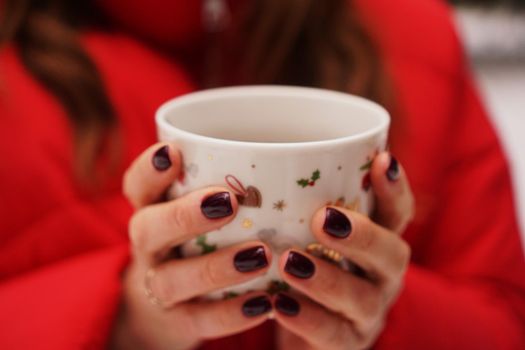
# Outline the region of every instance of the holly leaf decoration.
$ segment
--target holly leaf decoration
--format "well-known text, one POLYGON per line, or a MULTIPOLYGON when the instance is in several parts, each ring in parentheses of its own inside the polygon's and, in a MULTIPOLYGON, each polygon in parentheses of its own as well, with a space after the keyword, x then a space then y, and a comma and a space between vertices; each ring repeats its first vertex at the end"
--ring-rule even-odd
POLYGON ((361 169, 359 170, 363 171, 368 170, 370 169, 372 164, 372 160, 370 160, 359 168, 361 169))
POLYGON ((316 181, 316 180, 320 179, 320 172, 318 169, 316 170, 312 173, 311 179, 312 181, 316 181))
POLYGON ((211 245, 209 245, 206 241, 206 235, 202 235, 196 238, 196 244, 201 247, 203 256, 204 255, 213 252, 217 249, 217 246, 215 244, 211 245))
POLYGON ((232 299, 238 296, 239 294, 235 292, 231 291, 226 291, 228 292, 224 292, 223 297, 224 300, 232 299))
POLYGON ((301 186, 303 188, 307 187, 309 184, 309 179, 303 179, 305 178, 298 180, 297 179, 297 184, 301 186))

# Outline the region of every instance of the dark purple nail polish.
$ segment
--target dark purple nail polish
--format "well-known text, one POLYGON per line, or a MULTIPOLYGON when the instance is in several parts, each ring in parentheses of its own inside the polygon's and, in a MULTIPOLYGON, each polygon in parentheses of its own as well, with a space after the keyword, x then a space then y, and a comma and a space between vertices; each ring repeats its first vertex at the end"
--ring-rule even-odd
POLYGON ((242 306, 242 311, 245 316, 249 317, 253 317, 261 315, 268 312, 272 309, 272 304, 267 296, 258 296, 260 297, 255 297, 246 301, 242 306))
POLYGON ((263 246, 259 246, 243 250, 237 253, 234 258, 234 265, 236 269, 240 272, 249 272, 261 269, 269 265, 265 254, 265 250, 263 246))
POLYGON ((275 302, 275 308, 280 312, 288 316, 295 316, 299 313, 300 309, 300 305, 296 300, 291 297, 284 294, 279 293, 276 297, 275 302))
POLYGON ((172 163, 169 156, 169 148, 167 145, 162 147, 154 153, 154 155, 152 159, 152 163, 156 170, 160 171, 164 171, 171 167, 172 163))
POLYGON ((345 238, 349 236, 352 230, 351 223, 345 214, 333 208, 327 207, 325 215, 325 221, 323 226, 323 230, 328 234, 336 238, 345 238))
POLYGON ((217 219, 229 216, 233 214, 233 209, 231 203, 230 196, 229 192, 220 192, 212 195, 204 199, 201 205, 201 210, 204 215, 208 218, 213 219, 217 219))
POLYGON ((310 259, 303 255, 293 251, 289 253, 284 269, 286 272, 298 278, 305 279, 312 277, 315 271, 315 265, 310 259))
POLYGON ((390 159, 390 163, 386 173, 387 178, 392 182, 394 182, 398 180, 400 175, 398 163, 398 161, 391 154, 390 159))

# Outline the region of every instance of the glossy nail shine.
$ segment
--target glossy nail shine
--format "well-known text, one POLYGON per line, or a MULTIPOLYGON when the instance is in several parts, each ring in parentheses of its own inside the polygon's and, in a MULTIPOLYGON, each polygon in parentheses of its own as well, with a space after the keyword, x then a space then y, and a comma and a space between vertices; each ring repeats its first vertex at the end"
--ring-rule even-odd
POLYGON ((400 175, 398 161, 392 156, 390 156, 390 163, 388 168, 386 172, 386 175, 389 181, 394 182, 398 180, 400 175))
POLYGON ((266 257, 265 250, 263 246, 259 246, 243 250, 237 253, 234 258, 234 265, 236 269, 240 272, 249 272, 261 269, 269 265, 266 257))
POLYGON ((345 238, 349 236, 351 232, 352 228, 351 223, 347 216, 341 212, 333 208, 326 208, 325 221, 323 226, 323 230, 328 234, 336 238, 345 238))
POLYGON ((275 303, 275 307, 277 311, 288 316, 296 316, 300 311, 300 304, 293 298, 287 295, 281 293, 276 296, 275 303))
POLYGON ((243 304, 242 309, 243 314, 248 317, 253 317, 258 316, 264 314, 268 312, 272 309, 272 304, 267 296, 260 296, 248 300, 243 304))
POLYGON ((152 163, 155 169, 159 171, 164 171, 171 167, 172 163, 169 156, 169 147, 166 145, 157 150, 154 154, 152 159, 152 163))
POLYGON ((223 218, 229 216, 233 214, 233 209, 231 204, 231 200, 229 192, 219 192, 207 197, 202 201, 201 206, 201 211, 207 218, 212 219, 218 219, 223 218))
POLYGON ((313 262, 307 257, 299 253, 293 251, 289 253, 284 269, 286 272, 298 278, 305 279, 312 277, 315 272, 315 266, 313 262))

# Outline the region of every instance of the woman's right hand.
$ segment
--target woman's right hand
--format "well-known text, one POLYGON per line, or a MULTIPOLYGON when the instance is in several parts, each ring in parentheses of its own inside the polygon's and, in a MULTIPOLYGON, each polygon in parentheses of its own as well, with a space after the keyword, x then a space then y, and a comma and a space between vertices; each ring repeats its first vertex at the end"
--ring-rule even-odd
POLYGON ((130 222, 129 230, 133 258, 124 278, 123 302, 119 317, 114 328, 113 344, 115 348, 172 349, 190 349, 198 345, 203 340, 222 337, 250 329, 264 322, 271 312, 271 303, 268 295, 263 292, 252 292, 232 299, 215 301, 201 301, 198 297, 218 289, 241 283, 262 275, 267 271, 271 261, 271 252, 265 244, 258 241, 242 243, 201 256, 182 259, 172 258, 173 248, 201 234, 217 229, 231 221, 237 212, 238 204, 234 195, 227 188, 215 187, 204 188, 167 202, 159 201, 178 176, 182 165, 180 154, 174 144, 156 144, 145 151, 130 167, 124 177, 124 193, 136 210, 130 222))

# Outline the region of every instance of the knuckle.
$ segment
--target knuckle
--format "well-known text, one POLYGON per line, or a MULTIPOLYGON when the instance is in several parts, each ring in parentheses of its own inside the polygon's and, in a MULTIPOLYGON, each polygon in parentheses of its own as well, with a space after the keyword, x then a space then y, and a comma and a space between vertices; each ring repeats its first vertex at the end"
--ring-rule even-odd
POLYGON ((136 209, 139 205, 135 188, 133 187, 132 173, 130 169, 128 169, 125 173, 123 177, 123 194, 136 209))
POLYGON ((404 274, 408 268, 410 262, 411 252, 411 248, 409 244, 405 241, 401 239, 400 239, 397 257, 396 260, 395 265, 397 269, 399 275, 404 275, 404 274))
POLYGON ((377 288, 370 286, 363 288, 360 294, 360 300, 357 317, 359 318, 360 328, 365 331, 372 329, 375 327, 381 315, 382 305, 382 297, 380 292, 377 288))
POLYGON ((232 327, 233 320, 230 312, 228 312, 225 310, 221 310, 220 312, 216 312, 214 317, 215 319, 214 321, 217 327, 222 331, 231 329, 232 327))
POLYGON ((329 348, 338 349, 343 349, 348 347, 350 334, 351 334, 351 326, 349 322, 344 320, 339 321, 341 322, 337 322, 337 326, 332 328, 330 332, 327 335, 326 344, 330 344, 329 348))
POLYGON ((217 268, 217 264, 214 263, 213 259, 206 257, 204 260, 202 267, 200 271, 200 278, 203 283, 208 287, 219 287, 222 283, 222 277, 220 273, 220 269, 217 268))
POLYGON ((344 300, 348 294, 346 289, 344 285, 344 279, 340 278, 336 276, 327 276, 324 280, 322 291, 327 294, 326 297, 330 299, 335 298, 342 298, 339 300, 344 300))
POLYGON ((169 215, 168 224, 170 227, 174 227, 180 230, 189 231, 193 231, 192 229, 195 225, 195 223, 192 215, 186 210, 186 206, 179 200, 173 207, 173 209, 169 215))
POLYGON ((130 169, 126 170, 123 176, 122 185, 123 189, 123 193, 125 197, 129 199, 131 197, 130 188, 131 190, 130 181, 131 183, 130 176, 130 169))
MULTIPOLYGON (((326 333, 326 321, 322 318, 324 317, 312 317, 307 324, 308 328, 308 333, 310 334, 319 335, 325 333, 326 333)), ((326 337, 329 339, 329 336, 326 337)))
POLYGON ((363 216, 359 218, 357 228, 354 236, 356 247, 357 248, 365 250, 370 250, 376 243, 377 238, 375 233, 373 229, 373 223, 371 219, 367 217, 363 216))
POLYGON ((152 288, 156 296, 161 300, 170 302, 175 299, 176 293, 178 289, 174 282, 174 278, 167 278, 166 274, 168 276, 170 271, 166 268, 161 270, 158 270, 152 283, 152 288))
POLYGON ((184 327, 184 331, 187 332, 188 337, 192 338, 200 336, 202 330, 202 326, 200 323, 200 318, 197 317, 196 318, 191 309, 192 305, 187 303, 182 303, 178 305, 177 304, 175 316, 174 318, 178 327, 184 327))
POLYGON ((138 211, 130 218, 128 226, 129 239, 133 247, 137 248, 138 247, 144 247, 145 243, 145 231, 143 223, 143 215, 144 217, 143 211, 138 211))

